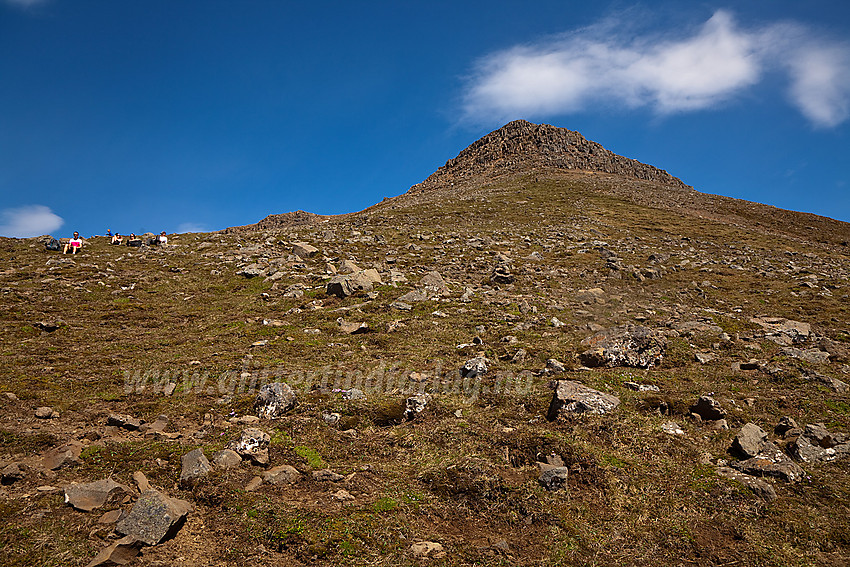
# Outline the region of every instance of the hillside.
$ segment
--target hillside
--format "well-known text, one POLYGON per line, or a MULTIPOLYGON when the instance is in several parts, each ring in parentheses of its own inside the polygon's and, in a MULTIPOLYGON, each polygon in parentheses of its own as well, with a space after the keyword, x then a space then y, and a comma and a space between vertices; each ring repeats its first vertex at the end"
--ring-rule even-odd
POLYGON ((850 322, 850 224, 701 193, 659 169, 619 157, 570 131, 516 121, 475 143, 410 191, 357 213, 315 220, 308 213, 271 218, 267 224, 213 233, 173 235, 167 248, 126 248, 92 238, 75 257, 45 251, 39 239, 0 239, 1 396, 0 431, 0 562, 4 565, 88 565, 104 548, 131 555, 130 565, 845 565, 849 563, 850 322), (147 481, 167 501, 172 519, 154 545, 119 538, 141 522, 147 481), (255 402, 262 384, 285 382, 279 415, 255 402), (85 483, 112 478, 101 503, 85 483), (248 428, 260 446, 236 443, 248 428))

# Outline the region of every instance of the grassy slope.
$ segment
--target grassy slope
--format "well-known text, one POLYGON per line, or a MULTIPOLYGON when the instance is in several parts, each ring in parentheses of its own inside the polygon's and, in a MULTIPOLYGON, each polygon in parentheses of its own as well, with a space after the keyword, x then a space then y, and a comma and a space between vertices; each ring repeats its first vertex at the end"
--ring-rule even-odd
POLYGON ((848 380, 842 360, 818 367, 785 356, 776 345, 760 338, 748 318, 762 313, 810 322, 818 334, 847 344, 847 256, 841 248, 721 222, 635 204, 604 189, 606 180, 577 177, 506 179, 491 186, 426 203, 401 198, 313 227, 266 233, 180 235, 168 251, 129 252, 94 239, 70 265, 32 240, 0 240, 1 387, 21 399, 2 404, 2 461, 22 461, 70 437, 86 440, 81 465, 60 471, 57 477, 36 473, 0 493, 0 563, 7 565, 85 565, 110 530, 96 525, 98 515, 73 512, 57 494, 39 494, 35 487, 111 476, 131 486, 132 471, 143 470, 155 485, 194 502, 197 509, 176 539, 144 552, 140 565, 171 564, 179 557, 202 564, 413 564, 406 551, 413 541, 434 540, 446 546, 445 564, 655 565, 659 564, 838 565, 850 561, 850 531, 846 522, 850 484, 845 462, 805 467, 808 477, 798 485, 776 483, 779 500, 767 506, 742 486, 718 477, 702 457, 723 458, 738 427, 752 420, 768 431, 782 415, 850 432, 850 400, 806 377, 812 371, 848 380), (639 320, 650 326, 701 318, 717 323, 736 340, 724 342, 710 332, 672 340, 666 363, 659 369, 571 370, 568 377, 622 397, 615 414, 548 423, 543 418, 550 396, 545 375, 529 378, 528 390, 492 391, 509 374, 539 370, 553 357, 572 367, 589 322, 606 326, 639 320), (248 466, 215 475, 189 492, 177 489, 181 455, 199 445, 211 454, 242 429, 226 420, 249 412, 251 393, 226 394, 214 380, 228 370, 260 377, 269 371, 298 385, 301 403, 285 419, 260 425, 272 434, 272 464, 292 464, 305 472, 324 465, 354 477, 336 487, 306 479, 292 487, 264 487, 248 494, 242 488, 259 469, 248 466), (401 271, 410 283, 379 286, 377 299, 326 297, 324 260, 290 261, 288 243, 304 239, 337 266, 342 259, 401 271), (426 386, 437 395, 425 413, 410 424, 386 424, 407 389, 409 371, 452 373, 479 350, 494 362, 477 392, 432 380, 426 386), (715 431, 678 415, 663 417, 641 409, 649 395, 625 389, 625 381, 657 384, 680 412, 703 393, 712 392, 730 412, 730 431, 715 431), (109 412, 127 413, 149 420, 166 413, 183 438, 165 441, 103 430, 109 412), (388 306, 434 268, 451 283, 445 301, 416 304, 409 313, 388 306), (333 388, 335 379, 353 371, 376 377, 381 369, 393 384, 363 401, 345 401, 333 388), (124 393, 124 373, 150 369, 177 373, 177 394, 124 393), (548 493, 537 485, 535 458, 556 452, 573 468, 567 491, 548 493), (600 247, 616 253, 628 267, 658 267, 647 259, 653 252, 670 254, 664 278, 640 282, 628 274, 612 278, 600 247), (276 284, 234 275, 239 265, 278 258, 286 274, 276 284), (487 281, 499 252, 511 256, 516 284, 498 287, 487 281), (781 369, 777 374, 732 371, 732 363, 756 357, 781 369), (338 331, 337 318, 368 323, 373 332, 349 336, 338 331), (48 404, 61 412, 60 420, 35 421, 33 409, 48 404), (582 303, 577 291, 603 287, 604 303, 582 303), (59 318, 66 324, 53 333, 40 332, 32 323, 59 318), (677 419, 687 436, 666 436, 659 425, 677 419), (719 358, 704 366, 692 360, 695 350, 713 351, 719 358), (207 372, 213 377, 200 392, 184 379, 207 372), (326 426, 321 415, 332 410, 343 415, 338 427, 326 426), (357 498, 343 505, 331 496, 343 486, 357 498), (293 283, 305 286, 303 298, 283 296, 293 283), (799 286, 807 274, 817 277, 817 289, 799 286), (521 347, 528 353, 523 362, 507 360, 521 347), (467 287, 476 291, 469 303, 458 301, 467 287), (261 324, 263 318, 283 320, 281 328, 261 324), (457 349, 479 335, 484 345, 457 349), (553 315, 567 324, 559 329, 548 324, 553 315), (525 259, 536 251, 544 261, 525 259))

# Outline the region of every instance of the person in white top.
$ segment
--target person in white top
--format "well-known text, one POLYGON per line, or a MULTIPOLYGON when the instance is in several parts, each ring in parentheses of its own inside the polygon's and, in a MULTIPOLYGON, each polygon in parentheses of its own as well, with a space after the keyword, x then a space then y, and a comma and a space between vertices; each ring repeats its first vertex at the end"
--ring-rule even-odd
POLYGON ((158 245, 163 246, 167 245, 168 241, 168 239, 165 231, 162 231, 160 235, 158 237, 157 235, 156 244, 158 245))
POLYGON ((69 249, 71 250, 73 254, 76 254, 82 245, 82 240, 79 236, 79 233, 75 231, 73 234, 73 238, 64 246, 63 253, 64 254, 68 253, 69 249))

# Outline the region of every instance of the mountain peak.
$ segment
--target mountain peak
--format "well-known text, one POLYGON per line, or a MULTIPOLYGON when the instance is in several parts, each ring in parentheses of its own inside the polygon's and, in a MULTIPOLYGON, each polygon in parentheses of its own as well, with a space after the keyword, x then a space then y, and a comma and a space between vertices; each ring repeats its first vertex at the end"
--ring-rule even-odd
POLYGON ((530 170, 568 170, 600 172, 651 181, 682 189, 693 189, 679 179, 656 167, 611 152, 598 143, 588 140, 578 132, 545 124, 536 124, 520 119, 508 123, 474 142, 421 183, 413 187, 413 192, 449 185, 476 176, 493 176, 505 173, 515 173, 530 170))

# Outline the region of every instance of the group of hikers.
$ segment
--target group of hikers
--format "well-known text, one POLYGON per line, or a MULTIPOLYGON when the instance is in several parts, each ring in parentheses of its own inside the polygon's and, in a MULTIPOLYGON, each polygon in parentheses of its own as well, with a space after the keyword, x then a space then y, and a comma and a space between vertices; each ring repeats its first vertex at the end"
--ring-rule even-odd
MULTIPOLYGON (((136 247, 141 246, 142 242, 141 238, 132 233, 128 236, 123 236, 117 232, 114 236, 109 228, 107 231, 107 237, 111 238, 111 244, 116 245, 126 244, 128 246, 132 246, 136 247)), ((167 245, 168 241, 167 235, 165 231, 162 231, 161 233, 149 241, 148 243, 152 245, 167 245)))
MULTIPOLYGON (((106 237, 110 238, 110 244, 115 245, 120 245, 124 244, 133 247, 139 247, 144 243, 141 238, 132 233, 127 237, 117 233, 113 235, 110 229, 107 229, 106 237)), ((70 253, 75 254, 81 249, 83 241, 78 232, 74 231, 72 238, 71 237, 62 249, 64 255, 70 253)), ((148 245, 163 246, 168 244, 168 238, 166 232, 162 231, 161 233, 148 241, 148 245)), ((51 250, 59 250, 59 242, 53 239, 45 245, 51 250)))

